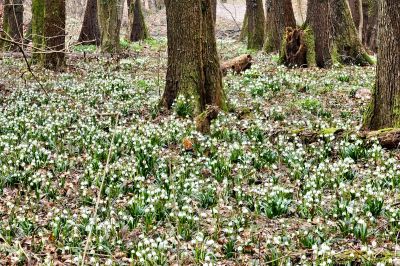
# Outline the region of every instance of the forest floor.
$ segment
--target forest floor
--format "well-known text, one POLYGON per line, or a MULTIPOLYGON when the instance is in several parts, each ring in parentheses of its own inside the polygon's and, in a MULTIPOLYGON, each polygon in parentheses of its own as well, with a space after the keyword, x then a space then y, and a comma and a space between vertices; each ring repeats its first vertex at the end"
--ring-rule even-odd
MULTIPOLYGON (((231 109, 215 120, 210 136, 204 136, 195 131, 189 107, 184 99, 179 99, 171 113, 161 113, 157 106, 163 89, 166 66, 166 24, 165 13, 147 13, 149 28, 154 39, 138 44, 121 43, 131 57, 119 60, 110 59, 70 60, 65 73, 57 74, 33 67, 40 85, 29 72, 21 59, 1 58, 0 66, 0 265, 20 264, 77 265, 82 256, 88 235, 92 229, 92 240, 86 261, 88 265, 201 265, 282 265, 288 262, 295 264, 390 265, 399 263, 400 251, 400 174, 399 151, 384 151, 378 144, 362 142, 351 135, 337 140, 331 133, 338 129, 359 130, 375 76, 374 68, 347 67, 335 66, 332 70, 309 69, 289 69, 277 65, 277 55, 253 54, 255 61, 253 69, 241 75, 229 75, 223 80, 231 109), (320 139, 311 143, 297 136, 306 129, 321 133, 320 139), (103 183, 97 216, 93 216, 97 196, 103 183)), ((248 52, 244 45, 233 41, 238 35, 244 13, 244 2, 237 0, 218 6, 217 36, 220 54, 223 60, 248 52)), ((79 47, 72 48, 74 55, 87 51, 89 55, 95 52, 95 47, 79 47)), ((73 36, 81 23, 78 18, 68 24, 73 36)))
MULTIPOLYGON (((229 75, 223 80, 230 108, 214 121, 210 135, 203 135, 195 131, 191 110, 185 99, 179 99, 170 113, 160 112, 158 105, 163 88, 166 68, 166 38, 156 38, 139 44, 122 43, 132 56, 124 59, 69 60, 66 72, 58 74, 33 67, 41 86, 31 75, 21 59, 1 58, 0 64, 0 123, 0 265, 20 264, 77 265, 82 257, 89 231, 92 237, 86 259, 87 265, 255 265, 284 265, 288 263, 310 265, 391 265, 399 262, 400 208, 400 152, 384 150, 377 144, 364 142, 351 135, 337 140, 332 133, 334 128, 358 130, 375 76, 374 67, 336 66, 330 70, 312 69, 289 69, 277 65, 277 55, 253 54, 255 61, 253 68, 242 75, 229 75), (306 129, 320 132, 320 138, 311 143, 296 135, 306 129)), ((248 52, 242 43, 219 39, 218 45, 222 59, 226 59, 248 52)), ((75 47, 74 52, 94 52, 92 48, 75 47)))

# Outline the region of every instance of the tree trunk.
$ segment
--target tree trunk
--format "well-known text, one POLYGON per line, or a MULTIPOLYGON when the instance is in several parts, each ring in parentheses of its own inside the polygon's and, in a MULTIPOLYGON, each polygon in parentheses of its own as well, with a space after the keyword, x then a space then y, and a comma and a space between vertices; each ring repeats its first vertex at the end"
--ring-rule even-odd
POLYGON ((291 0, 266 0, 265 4, 266 14, 266 38, 264 46, 266 52, 274 52, 278 51, 281 47, 282 42, 284 35, 285 29, 288 27, 294 28, 296 26, 296 22, 294 14, 291 0))
POLYGON ((100 31, 98 22, 97 7, 97 0, 87 0, 87 3, 83 22, 80 34, 78 40, 79 43, 86 44, 91 44, 100 45, 100 31))
POLYGON ((166 80, 166 85, 161 104, 168 109, 171 108, 173 103, 179 94, 184 96, 190 103, 196 115, 206 110, 207 105, 217 106, 224 109, 225 107, 225 98, 222 86, 222 77, 216 45, 214 24, 212 18, 211 0, 166 0, 168 49, 168 66, 166 80))
POLYGON ((330 67, 333 63, 350 64, 354 64, 364 66, 373 64, 373 63, 358 37, 357 31, 355 26, 347 0, 309 0, 307 10, 306 33, 304 42, 307 46, 307 65, 310 66, 314 60, 318 67, 330 67))
POLYGON ((43 53, 45 45, 44 30, 45 8, 45 0, 32 0, 32 38, 33 48, 32 61, 35 63, 42 61, 43 53))
MULTIPOLYGON (((307 19, 306 23, 309 28, 310 32, 310 39, 308 43, 307 52, 310 59, 306 61, 313 61, 313 57, 317 66, 323 68, 328 67, 332 65, 332 53, 333 43, 331 13, 331 9, 329 4, 329 0, 309 0, 307 7, 307 19), (309 47, 311 42, 314 42, 315 49, 313 50, 309 47), (325 14, 322 17, 321 14, 325 14)), ((310 62, 307 63, 310 65, 310 62)))
POLYGON ((264 13, 263 4, 262 0, 246 0, 246 10, 248 17, 248 40, 247 49, 261 50, 263 48, 265 31, 265 18, 264 13))
MULTIPOLYGON (((19 43, 23 44, 23 14, 24 10, 23 5, 23 0, 5 0, 4 4, 3 27, 4 32, 2 33, 2 37, 13 41, 19 43)), ((3 49, 10 51, 15 51, 19 50, 18 45, 7 42, 3 42, 3 49)))
POLYGON ((376 53, 378 48, 377 45, 378 23, 378 0, 363 0, 363 19, 364 23, 363 30, 363 38, 362 36, 363 43, 367 48, 376 53))
POLYGON ((349 4, 351 12, 356 28, 358 32, 358 36, 360 40, 362 40, 363 24, 363 0, 349 0, 349 4))
POLYGON ((121 11, 123 7, 121 0, 106 0, 108 1, 99 0, 97 2, 98 16, 98 20, 100 29, 101 43, 101 51, 104 53, 115 53, 119 52, 120 48, 120 43, 119 36, 120 38, 121 15, 121 11))
POLYGON ((243 41, 247 38, 248 34, 248 14, 246 9, 243 21, 242 26, 241 32, 239 37, 239 41, 243 41))
POLYGON ((217 13, 217 0, 211 0, 212 13, 212 17, 215 24, 216 23, 217 13))
POLYGON ((141 0, 127 0, 128 5, 129 19, 130 29, 129 40, 135 42, 141 40, 147 39, 148 38, 148 34, 143 14, 141 4, 141 0))
POLYGON ((400 2, 397 0, 380 0, 379 9, 379 28, 378 39, 380 44, 378 48, 377 78, 372 102, 367 114, 365 122, 367 128, 371 129, 396 128, 400 128, 400 88, 399 84, 400 70, 400 2))
POLYGON ((364 66, 373 64, 365 50, 358 36, 356 28, 353 20, 351 16, 351 12, 347 0, 330 0, 332 8, 332 18, 334 33, 334 45, 337 56, 335 59, 344 64, 354 64, 364 66))
POLYGON ((66 22, 66 6, 65 0, 45 0, 45 13, 44 30, 45 44, 46 52, 43 57, 43 64, 46 68, 58 71, 62 69, 65 65, 65 38, 66 34, 65 30, 66 22))

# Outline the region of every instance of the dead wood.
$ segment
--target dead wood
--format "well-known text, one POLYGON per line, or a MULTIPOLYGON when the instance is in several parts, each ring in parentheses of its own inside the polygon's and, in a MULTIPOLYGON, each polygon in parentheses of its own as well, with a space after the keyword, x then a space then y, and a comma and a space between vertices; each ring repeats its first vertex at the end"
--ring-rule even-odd
POLYGON ((244 71, 251 68, 252 62, 252 56, 249 54, 244 54, 224 62, 221 65, 221 70, 224 76, 226 76, 229 70, 232 70, 234 73, 239 74, 244 71))

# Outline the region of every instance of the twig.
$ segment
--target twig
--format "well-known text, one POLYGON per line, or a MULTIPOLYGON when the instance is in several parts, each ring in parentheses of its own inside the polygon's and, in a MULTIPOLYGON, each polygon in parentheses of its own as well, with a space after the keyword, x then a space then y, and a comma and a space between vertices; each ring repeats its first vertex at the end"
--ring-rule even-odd
POLYGON ((116 118, 114 131, 112 136, 109 150, 105 168, 100 187, 98 193, 96 201, 95 209, 93 214, 94 222, 93 226, 90 226, 90 229, 86 244, 83 253, 81 265, 85 265, 85 259, 88 249, 90 245, 93 229, 94 225, 96 225, 97 221, 97 214, 101 197, 102 190, 104 185, 105 177, 108 174, 109 170, 109 165, 111 157, 116 130, 116 128, 118 124, 118 120, 119 116, 116 117, 116 118))

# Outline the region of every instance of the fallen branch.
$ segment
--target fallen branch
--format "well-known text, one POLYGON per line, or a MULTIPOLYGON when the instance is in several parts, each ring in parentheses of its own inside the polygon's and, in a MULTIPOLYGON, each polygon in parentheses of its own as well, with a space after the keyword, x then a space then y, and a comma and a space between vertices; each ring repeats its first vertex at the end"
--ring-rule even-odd
POLYGON ((400 128, 391 128, 374 131, 363 131, 359 132, 351 131, 347 131, 343 129, 330 128, 319 131, 312 131, 304 129, 297 130, 293 130, 284 132, 281 131, 274 135, 285 133, 291 134, 296 136, 300 138, 304 142, 309 143, 313 143, 327 136, 334 135, 336 139, 341 139, 351 135, 355 135, 361 139, 370 141, 376 139, 380 144, 384 148, 391 149, 395 149, 400 148, 400 128))

